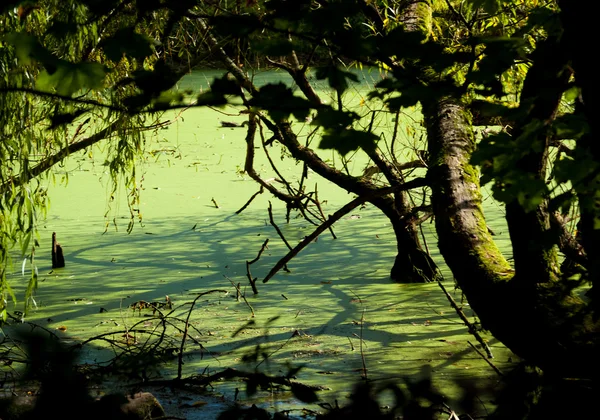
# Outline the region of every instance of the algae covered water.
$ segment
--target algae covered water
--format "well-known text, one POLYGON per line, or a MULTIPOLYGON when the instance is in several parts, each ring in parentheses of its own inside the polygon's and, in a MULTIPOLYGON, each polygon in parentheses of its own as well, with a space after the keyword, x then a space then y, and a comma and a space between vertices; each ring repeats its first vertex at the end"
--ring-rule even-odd
MULTIPOLYGON (((293 367, 302 367, 295 377, 303 383, 327 387, 318 394, 323 401, 344 400, 352 390, 352 384, 365 378, 379 382, 419 377, 424 367, 430 365, 435 385, 452 398, 459 395, 453 381, 464 378, 493 380, 496 374, 468 342, 475 343, 436 284, 412 285, 392 284, 388 277, 396 252, 395 238, 389 221, 371 205, 360 207, 334 225, 336 239, 327 231, 288 264, 289 272, 281 271, 265 285, 260 281, 288 250, 271 223, 267 208, 272 204, 273 220, 293 247, 316 227, 298 217, 287 222, 285 206, 267 193, 259 194, 243 212, 236 214, 260 188, 243 170, 246 148, 244 128, 223 128, 221 121, 244 121, 235 106, 220 109, 198 108, 164 116, 173 123, 148 135, 145 156, 137 166, 141 221, 128 233, 128 192, 123 188, 110 200, 110 186, 102 146, 72 156, 56 176, 68 178, 66 185, 48 183, 51 207, 40 231, 42 240, 37 262, 40 275, 35 304, 26 321, 39 323, 70 343, 104 335, 125 346, 143 346, 141 339, 123 331, 160 328, 161 320, 152 308, 135 306, 140 302, 171 302, 170 316, 181 321, 190 314, 184 361, 172 357, 162 366, 144 373, 150 378, 174 378, 179 368, 184 376, 212 373, 230 367, 284 376, 293 367), (49 245, 52 232, 56 232, 65 252, 66 268, 52 270, 49 245), (258 296, 252 293, 247 275, 258 278, 258 296), (257 262, 248 265, 269 240, 257 262), (247 356, 260 349, 257 359, 247 356), (199 294, 210 292, 194 303, 199 294)), ((316 184, 326 213, 331 214, 354 197, 310 173, 309 182, 316 184)), ((289 393, 259 392, 255 397, 241 400, 281 408, 318 407, 300 403, 289 393)), ((275 144, 268 150, 284 177, 297 180, 303 167, 275 144)), ((102 363, 115 357, 115 347, 97 342, 83 353, 85 363, 102 363)), ((487 198, 486 209, 492 229, 506 237, 501 207, 487 198)), ((511 367, 511 353, 489 336, 495 365, 501 370, 511 367)), ((204 89, 215 73, 198 72, 180 82, 182 88, 204 89)), ((244 382, 230 380, 216 387, 230 402, 244 382)), ((436 250, 433 224, 424 226, 431 253, 442 268, 444 264, 436 250)), ((265 178, 275 177, 265 156, 259 155, 254 168, 265 178)), ((368 163, 358 154, 345 163, 359 171, 368 163)), ((173 344, 181 342, 183 324, 174 321, 173 344)), ((11 277, 18 295, 23 280, 19 271, 11 277)), ((259 75, 267 81, 281 77, 277 72, 259 75)), ((448 288, 452 289, 451 274, 443 268, 448 288)), ((359 103, 363 90, 357 88, 353 93, 359 103)), ((332 152, 324 152, 328 160, 340 159, 332 152)), ((297 122, 306 133, 311 129, 308 123, 297 122)), ((474 319, 467 304, 462 305, 467 315, 474 319)))

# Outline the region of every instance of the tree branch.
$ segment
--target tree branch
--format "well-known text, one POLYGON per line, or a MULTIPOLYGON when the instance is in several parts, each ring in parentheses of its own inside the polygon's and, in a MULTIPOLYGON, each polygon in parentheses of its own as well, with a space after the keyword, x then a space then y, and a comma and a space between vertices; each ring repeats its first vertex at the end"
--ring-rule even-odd
POLYGON ((345 205, 334 213, 323 223, 309 235, 304 238, 301 242, 292 249, 281 259, 277 263, 270 271, 263 280, 263 284, 267 282, 294 257, 303 249, 315 239, 323 232, 328 229, 341 218, 360 205, 372 200, 379 196, 387 195, 391 193, 424 186, 425 182, 425 178, 418 178, 405 183, 398 188, 390 187, 382 188, 369 194, 361 195, 345 205))

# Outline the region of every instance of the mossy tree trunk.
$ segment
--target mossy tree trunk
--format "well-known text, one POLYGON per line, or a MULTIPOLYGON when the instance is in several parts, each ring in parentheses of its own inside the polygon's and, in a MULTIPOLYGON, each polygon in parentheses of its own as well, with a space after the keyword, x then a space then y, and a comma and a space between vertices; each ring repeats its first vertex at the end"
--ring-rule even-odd
POLYGON ((539 283, 529 288, 529 283, 520 281, 494 242, 487 229, 483 212, 478 170, 468 162, 476 146, 468 113, 463 105, 455 99, 446 98, 423 105, 430 153, 429 179, 432 190, 432 201, 440 249, 458 284, 465 293, 471 306, 481 319, 482 325, 518 355, 548 373, 562 377, 597 378, 600 371, 595 362, 600 348, 598 323, 582 301, 569 295, 558 282, 539 283))

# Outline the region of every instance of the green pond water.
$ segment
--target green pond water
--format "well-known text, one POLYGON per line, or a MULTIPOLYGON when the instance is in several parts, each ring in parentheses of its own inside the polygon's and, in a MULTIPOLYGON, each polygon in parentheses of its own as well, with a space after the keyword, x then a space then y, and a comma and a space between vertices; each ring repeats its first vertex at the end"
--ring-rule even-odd
MULTIPOLYGON (((252 371, 258 363, 244 364, 241 359, 259 343, 272 355, 259 368, 273 374, 286 374, 289 365, 305 365, 296 378, 303 383, 330 387, 319 394, 323 401, 344 400, 361 376, 364 362, 369 379, 380 382, 418 376, 424 366, 431 366, 435 385, 451 398, 458 397, 454 379, 477 378, 494 383, 498 376, 467 343, 475 343, 436 284, 406 285, 390 283, 389 274, 396 252, 395 239, 389 221, 371 205, 357 209, 334 225, 336 240, 327 231, 289 263, 290 274, 282 271, 265 284, 260 281, 288 250, 270 224, 267 209, 271 200, 275 220, 293 247, 315 228, 301 218, 285 223, 285 207, 266 192, 258 196, 242 214, 234 214, 259 188, 244 172, 245 129, 220 128, 220 121, 242 121, 235 106, 219 110, 189 109, 166 129, 147 134, 147 154, 137 167, 143 222, 127 234, 127 192, 123 189, 108 208, 110 184, 101 146, 72 156, 64 168, 57 168, 57 180, 68 175, 68 185, 48 184, 52 204, 46 220, 40 225, 41 247, 37 254, 40 287, 27 320, 54 331, 68 343, 108 333, 125 344, 124 332, 138 323, 138 328, 152 329, 161 323, 149 310, 136 311, 129 308, 136 301, 162 301, 167 294, 174 303, 173 317, 184 319, 196 294, 222 288, 230 293, 212 293, 199 299, 190 318, 190 335, 197 343, 187 342, 183 376, 216 371, 232 366, 252 371), (65 252, 66 268, 51 270, 50 247, 52 232, 56 232, 65 252), (259 295, 253 296, 246 275, 246 261, 254 259, 268 237, 268 248, 250 270, 258 279, 259 295), (246 303, 237 300, 232 282, 240 284, 256 315, 253 319, 246 303), (252 318, 256 324, 234 336, 235 332, 252 318)), ((331 214, 352 199, 351 195, 311 174, 308 185, 318 183, 320 200, 325 200, 324 212, 331 214)), ((485 204, 490 225, 507 253, 509 244, 501 207, 487 197, 485 204)), ((290 180, 299 179, 301 166, 286 156, 276 145, 268 150, 282 174, 290 180)), ((261 392, 255 397, 269 406, 320 408, 316 405, 300 404, 289 394, 275 395, 261 392)), ((495 356, 493 363, 501 370, 510 370, 512 354, 489 335, 485 336, 495 356)), ((110 360, 114 351, 96 341, 93 346, 84 346, 83 359, 87 362, 110 360)), ((424 224, 430 251, 443 270, 448 290, 453 290, 452 277, 439 256, 432 224, 424 224)), ((204 89, 215 73, 199 71, 181 81, 181 89, 204 89)), ((263 178, 275 177, 259 149, 255 167, 263 178)), ((27 278, 21 276, 20 263, 10 281, 21 299, 27 278)), ((351 101, 358 102, 375 76, 369 72, 363 84, 349 93, 351 101)), ((225 382, 216 388, 231 401, 234 388, 244 389, 240 382, 225 382)), ((177 359, 150 375, 173 378, 177 371, 177 359)), ((368 161, 357 153, 348 164, 351 171, 362 171, 368 161)), ((277 73, 257 75, 267 82, 283 77, 277 73)), ((340 157, 326 150, 322 156, 340 164, 340 157)), ((295 124, 306 135, 312 127, 299 122, 295 124)), ((484 412, 492 404, 486 399, 478 410, 484 412)), ((172 330, 175 340, 181 340, 181 332, 172 330)), ((176 119, 175 112, 164 117, 176 119)), ((466 305, 467 316, 473 315, 466 305)))

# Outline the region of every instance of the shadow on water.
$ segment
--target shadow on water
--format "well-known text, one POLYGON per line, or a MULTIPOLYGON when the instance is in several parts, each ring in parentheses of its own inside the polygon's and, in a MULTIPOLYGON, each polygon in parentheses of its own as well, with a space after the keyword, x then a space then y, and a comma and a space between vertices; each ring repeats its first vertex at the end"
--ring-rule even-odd
MULTIPOLYGON (((436 285, 403 285, 390 283, 389 274, 396 252, 396 241, 388 220, 372 206, 357 209, 334 225, 336 241, 326 232, 288 264, 291 273, 281 272, 264 285, 261 280, 288 250, 269 223, 267 208, 271 199, 276 221, 293 247, 315 228, 296 218, 286 225, 284 205, 263 193, 241 215, 233 215, 257 190, 256 184, 240 171, 245 155, 244 130, 219 129, 222 115, 216 116, 212 111, 193 109, 166 130, 159 131, 147 147, 152 154, 138 166, 144 224, 125 234, 127 193, 118 193, 109 216, 118 218, 120 230, 103 231, 107 197, 106 175, 102 151, 73 157, 75 161, 65 167, 70 179, 67 188, 51 186, 52 207, 41 231, 41 248, 36 254, 40 287, 36 294, 37 306, 27 318, 52 330, 66 340, 75 341, 113 332, 117 334, 141 321, 151 328, 159 322, 150 310, 131 310, 130 305, 139 301, 164 301, 167 294, 175 305, 174 317, 185 317, 196 294, 219 288, 230 292, 204 296, 194 308, 189 324, 195 328, 193 338, 211 353, 202 352, 190 342, 186 356, 185 375, 240 365, 244 354, 261 344, 270 356, 261 367, 276 372, 287 369, 287 364, 304 365, 301 380, 331 387, 330 398, 345 397, 366 366, 368 378, 376 381, 419 374, 424 365, 432 365, 434 381, 441 382, 444 393, 452 395, 451 378, 491 378, 495 373, 466 343, 472 339, 436 285), (63 269, 51 270, 49 238, 54 230, 64 248, 67 264, 63 269), (258 278, 259 295, 252 295, 246 272, 246 261, 254 259, 267 237, 270 243, 260 259, 250 267, 252 275, 258 278), (236 300, 236 292, 229 279, 240 286, 255 313, 256 324, 233 335, 252 318, 246 302, 236 300)), ((353 197, 311 173, 309 183, 319 182, 319 192, 325 212, 331 214, 353 197)), ((275 145, 269 149, 272 157, 281 158, 280 171, 289 179, 296 179, 302 168, 275 145)), ((489 341, 500 369, 509 368, 510 352, 493 340, 489 341)), ((434 259, 441 264, 432 223, 424 225, 434 259)), ((264 158, 257 156, 256 167, 264 179, 276 176, 264 158)), ((11 282, 19 297, 24 295, 20 272, 11 282)), ((502 217, 493 217, 492 226, 503 240, 502 217)), ((84 355, 90 360, 100 359, 102 352, 94 348, 84 355)), ((162 374, 172 378, 175 365, 167 363, 162 374)), ((355 169, 361 170, 368 161, 356 158, 355 169)), ((491 206, 492 213, 499 216, 503 209, 491 206)), ((466 315, 473 317, 465 303, 466 315)))
MULTIPOLYGON (((256 367, 242 364, 243 355, 260 345, 270 357, 261 367, 273 373, 285 371, 288 365, 305 365, 300 379, 308 383, 325 385, 333 389, 326 395, 343 398, 349 390, 349 384, 360 379, 366 366, 368 379, 381 380, 418 376, 423 365, 431 365, 435 381, 440 382, 445 393, 453 394, 447 388, 455 378, 494 378, 494 373, 468 345, 467 340, 472 340, 437 285, 404 285, 391 283, 387 273, 394 256, 388 244, 374 238, 378 227, 366 209, 360 219, 347 218, 336 227, 337 239, 325 234, 289 263, 290 273, 281 272, 266 284, 258 281, 259 295, 253 296, 246 275, 246 261, 254 258, 267 237, 270 246, 250 269, 260 280, 287 251, 262 211, 252 210, 238 216, 219 213, 218 217, 155 219, 128 235, 123 232, 90 232, 85 221, 71 222, 70 231, 63 234, 67 263, 66 268, 52 271, 47 260, 38 256, 41 286, 36 295, 38 306, 29 319, 50 328, 67 330, 56 332, 71 340, 80 340, 106 333, 122 334, 125 328, 148 318, 147 327, 158 323, 149 310, 132 310, 130 305, 138 301, 163 301, 167 294, 176 307, 173 317, 184 318, 194 297, 199 293, 214 289, 226 289, 230 294, 218 293, 204 297, 197 304, 190 319, 197 332, 194 338, 204 347, 202 352, 190 342, 183 369, 186 374, 196 374, 206 369, 210 372, 232 366, 256 367), (252 316, 244 301, 236 301, 236 292, 229 280, 239 283, 255 313, 256 324, 234 335, 252 316), (85 229, 87 237, 81 239, 77 234, 85 229)), ((293 219, 289 226, 279 225, 293 244, 313 229, 305 223, 293 219)), ((494 362, 502 369, 510 366, 508 351, 492 340, 491 346, 497 357, 494 362)), ((114 354, 91 349, 84 355, 89 360, 97 361, 114 354)), ((177 366, 168 362, 161 374, 171 378, 177 366)), ((224 384, 224 392, 233 392, 237 384, 224 384)))

